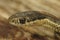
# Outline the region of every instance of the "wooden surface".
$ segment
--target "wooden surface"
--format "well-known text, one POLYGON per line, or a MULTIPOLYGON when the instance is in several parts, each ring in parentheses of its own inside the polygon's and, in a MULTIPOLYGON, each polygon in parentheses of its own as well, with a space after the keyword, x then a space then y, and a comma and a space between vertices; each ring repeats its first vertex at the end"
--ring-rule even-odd
POLYGON ((0 15, 6 18, 7 18, 11 15, 18 11, 27 11, 31 10, 44 11, 48 13, 50 13, 57 16, 58 17, 60 17, 60 0, 0 0, 0 15))

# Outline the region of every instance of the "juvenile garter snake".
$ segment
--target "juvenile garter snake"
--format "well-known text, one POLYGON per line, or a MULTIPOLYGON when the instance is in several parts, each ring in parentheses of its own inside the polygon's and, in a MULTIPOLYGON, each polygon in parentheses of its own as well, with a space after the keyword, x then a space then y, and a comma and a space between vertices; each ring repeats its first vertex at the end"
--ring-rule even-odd
POLYGON ((58 34, 56 35, 58 38, 60 38, 59 34, 60 35, 60 24, 57 23, 60 22, 60 20, 58 21, 57 18, 54 18, 54 16, 53 15, 51 16, 51 15, 42 14, 42 13, 40 13, 39 11, 26 11, 26 12, 19 12, 9 17, 9 19, 8 20, 10 24, 12 24, 18 26, 18 28, 21 28, 26 31, 34 34, 35 33, 40 35, 45 35, 44 32, 41 33, 42 30, 44 30, 42 29, 41 31, 39 29, 41 29, 42 26, 44 29, 46 27, 49 28, 49 29, 54 31, 54 34, 58 34), (58 35, 58 36, 57 35, 58 35))

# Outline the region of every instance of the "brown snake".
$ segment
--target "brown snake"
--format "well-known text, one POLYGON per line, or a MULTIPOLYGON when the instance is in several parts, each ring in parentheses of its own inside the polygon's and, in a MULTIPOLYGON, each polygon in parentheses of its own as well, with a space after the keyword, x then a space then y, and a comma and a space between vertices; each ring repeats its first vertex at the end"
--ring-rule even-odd
MULTIPOLYGON (((10 17, 9 16, 9 20, 8 18, 10 24, 14 25, 23 30, 30 33, 35 34, 35 33, 39 35, 45 36, 49 34, 47 33, 43 33, 47 30, 51 31, 50 30, 52 31, 50 32, 53 32, 56 37, 56 38, 60 39, 60 19, 59 21, 56 17, 55 19, 53 15, 52 16, 50 15, 43 14, 38 11, 27 11, 25 12, 19 12, 15 14, 10 17), (58 24, 58 22, 59 22, 59 23, 58 24)), ((53 35, 48 35, 51 36, 53 35)))

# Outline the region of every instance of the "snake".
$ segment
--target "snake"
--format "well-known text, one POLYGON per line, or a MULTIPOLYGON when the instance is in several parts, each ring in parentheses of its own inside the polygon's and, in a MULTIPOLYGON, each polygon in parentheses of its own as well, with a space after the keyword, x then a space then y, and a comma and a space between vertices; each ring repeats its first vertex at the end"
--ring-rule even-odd
MULTIPOLYGON (((60 24, 60 20, 55 17, 54 15, 51 15, 51 14, 42 13, 38 11, 25 11, 25 12, 17 12, 16 14, 14 14, 8 18, 9 23, 13 25, 20 26, 18 28, 20 28, 28 32, 30 32, 30 33, 36 33, 39 34, 36 28, 34 29, 32 28, 30 29, 31 26, 28 27, 28 26, 26 26, 26 23, 27 25, 30 25, 30 23, 32 24, 32 23, 37 22, 41 23, 40 21, 44 22, 43 20, 45 20, 45 23, 47 20, 44 19, 49 19, 51 21, 51 24, 53 24, 53 25, 57 24, 57 26, 55 27, 54 33, 55 33, 55 34, 59 39, 60 37, 58 37, 60 35, 60 31, 59 31, 60 30, 60 25, 59 24, 60 24), (37 20, 39 20, 38 22, 37 20), (52 23, 52 22, 54 22, 52 23), (33 30, 35 30, 33 31, 33 30), (34 32, 34 31, 36 31, 34 32), (59 23, 58 23, 59 22, 59 23), (30 30, 29 30, 30 29, 30 30), (32 29, 32 30, 31 30, 32 29), (36 29, 36 30, 35 29, 36 29), (57 35, 58 35, 58 36, 57 35)), ((39 30, 40 34, 43 34, 39 30)), ((49 21, 48 23, 50 23, 49 21)), ((38 24, 38 23, 37 23, 38 24)), ((36 25, 36 24, 35 24, 36 25)), ((39 24, 40 25, 40 24, 39 24)))

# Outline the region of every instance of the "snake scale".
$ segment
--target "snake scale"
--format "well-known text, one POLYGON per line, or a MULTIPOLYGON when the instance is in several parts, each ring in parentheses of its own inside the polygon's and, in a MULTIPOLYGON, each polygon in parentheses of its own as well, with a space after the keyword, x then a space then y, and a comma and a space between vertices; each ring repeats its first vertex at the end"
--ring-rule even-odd
POLYGON ((56 17, 55 19, 53 15, 52 16, 50 15, 43 14, 38 11, 26 11, 24 12, 19 12, 11 16, 10 16, 8 20, 10 24, 14 25, 23 30, 30 33, 35 34, 35 33, 39 35, 46 36, 46 34, 44 34, 44 29, 42 28, 47 28, 49 31, 49 29, 53 31, 56 38, 60 39, 60 19, 59 21, 56 17), (59 23, 58 24, 58 22, 59 22, 59 23), (42 31, 43 31, 43 32, 42 33, 42 31))

